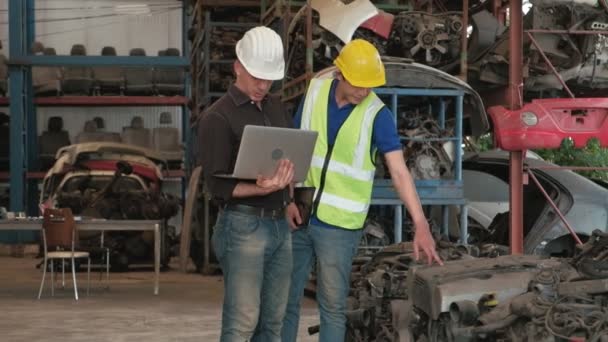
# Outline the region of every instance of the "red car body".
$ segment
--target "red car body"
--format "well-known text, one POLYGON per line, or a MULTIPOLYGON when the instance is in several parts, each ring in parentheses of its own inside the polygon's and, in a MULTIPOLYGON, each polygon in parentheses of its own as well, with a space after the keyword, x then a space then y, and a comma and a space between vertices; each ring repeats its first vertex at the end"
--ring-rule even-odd
POLYGON ((534 100, 530 103, 526 104, 519 110, 510 110, 502 106, 489 107, 488 112, 492 118, 496 146, 506 151, 519 151, 529 149, 552 149, 559 148, 564 139, 572 139, 576 148, 584 147, 590 139, 597 138, 602 146, 608 147, 608 98, 577 98, 573 99, 544 99, 534 100))

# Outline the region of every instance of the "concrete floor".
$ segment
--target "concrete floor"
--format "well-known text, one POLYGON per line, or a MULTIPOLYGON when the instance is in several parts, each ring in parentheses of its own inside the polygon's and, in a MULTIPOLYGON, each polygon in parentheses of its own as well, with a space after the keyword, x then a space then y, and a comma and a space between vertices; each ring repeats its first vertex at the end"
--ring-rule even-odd
MULTIPOLYGON (((199 274, 184 274, 174 270, 161 273, 159 296, 153 296, 153 272, 143 271, 124 273, 111 273, 110 290, 103 290, 97 271, 91 274, 91 295, 86 297, 86 272, 77 273, 80 300, 76 302, 69 282, 70 278, 66 278, 66 289, 55 289, 55 297, 50 297, 49 276, 41 300, 36 299, 41 278, 41 271, 35 267, 39 260, 31 257, 20 258, 0 257, 0 308, 2 316, 0 320, 0 340, 5 342, 54 341, 70 342, 75 341, 139 341, 154 342, 185 341, 199 342, 218 341, 221 322, 221 306, 223 294, 222 276, 203 276, 199 274)), ((306 332, 307 327, 318 323, 318 313, 315 302, 310 299, 304 299, 299 342, 316 341, 316 337, 310 337, 306 332)))

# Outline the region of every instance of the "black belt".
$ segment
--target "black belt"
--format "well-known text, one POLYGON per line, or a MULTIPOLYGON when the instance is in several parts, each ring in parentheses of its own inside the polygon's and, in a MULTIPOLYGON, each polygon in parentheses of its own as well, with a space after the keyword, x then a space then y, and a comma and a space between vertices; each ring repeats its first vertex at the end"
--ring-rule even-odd
POLYGON ((250 215, 256 216, 262 218, 284 218, 284 208, 276 209, 262 208, 239 204, 227 204, 223 206, 223 210, 234 211, 244 213, 250 215))

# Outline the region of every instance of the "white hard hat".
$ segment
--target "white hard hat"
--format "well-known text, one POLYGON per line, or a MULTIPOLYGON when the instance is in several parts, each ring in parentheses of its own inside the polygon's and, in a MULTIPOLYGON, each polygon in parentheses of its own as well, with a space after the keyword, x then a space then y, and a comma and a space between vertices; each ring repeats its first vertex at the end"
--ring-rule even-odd
POLYGON ((285 64, 283 56, 283 45, 280 36, 273 30, 264 26, 258 26, 247 31, 241 40, 239 40, 236 46, 236 54, 239 61, 250 74, 257 78, 267 80, 281 80, 284 76, 284 70, 285 64))

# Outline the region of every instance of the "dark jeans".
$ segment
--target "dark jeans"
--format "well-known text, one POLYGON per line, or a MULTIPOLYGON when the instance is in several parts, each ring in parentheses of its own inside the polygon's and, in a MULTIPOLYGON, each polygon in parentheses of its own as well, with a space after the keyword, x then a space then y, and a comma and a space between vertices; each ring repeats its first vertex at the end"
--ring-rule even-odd
POLYGON ((288 297, 292 267, 291 233, 285 218, 264 218, 235 211, 225 210, 219 214, 213 233, 212 243, 224 275, 224 300, 223 304, 221 342, 246 341, 262 341, 267 342, 280 341, 282 324, 288 297))
POLYGON ((317 298, 320 314, 320 321, 319 342, 326 342, 344 341, 346 326, 346 300, 350 287, 350 275, 352 267, 352 261, 356 253, 362 234, 363 230, 334 229, 313 225, 294 231, 292 236, 293 254, 293 266, 292 281, 287 309, 282 330, 282 342, 296 342, 300 313, 300 304, 306 283, 309 279, 315 257, 317 262, 317 298))

